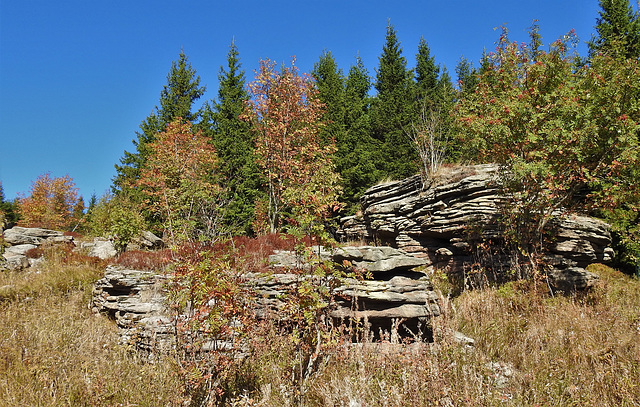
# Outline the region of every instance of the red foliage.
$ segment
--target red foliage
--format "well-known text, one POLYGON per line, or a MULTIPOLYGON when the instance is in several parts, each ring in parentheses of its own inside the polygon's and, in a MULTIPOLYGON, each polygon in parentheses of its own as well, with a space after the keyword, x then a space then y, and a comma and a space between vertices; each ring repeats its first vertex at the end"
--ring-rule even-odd
POLYGON ((174 261, 174 257, 170 249, 163 249, 165 250, 153 251, 140 251, 136 250, 132 251, 127 251, 123 253, 115 259, 114 263, 126 267, 138 270, 157 270, 162 269, 174 261))
POLYGON ((78 239, 83 237, 83 235, 79 233, 71 231, 65 231, 64 234, 64 236, 70 236, 74 238, 74 239, 78 239))

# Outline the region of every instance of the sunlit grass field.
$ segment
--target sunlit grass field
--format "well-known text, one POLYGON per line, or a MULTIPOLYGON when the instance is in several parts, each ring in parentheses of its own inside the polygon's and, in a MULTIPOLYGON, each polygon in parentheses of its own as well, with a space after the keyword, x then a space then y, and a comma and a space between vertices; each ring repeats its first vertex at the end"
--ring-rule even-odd
MULTIPOLYGON (((337 343, 306 381, 294 380, 294 345, 276 334, 267 332, 256 344, 254 352, 227 380, 236 380, 232 393, 223 398, 228 405, 285 406, 412 406, 429 405, 452 406, 590 406, 634 406, 640 404, 640 282, 604 266, 595 266, 591 269, 602 277, 595 290, 578 296, 551 296, 544 289, 529 282, 515 282, 500 287, 463 293, 455 298, 447 298, 448 285, 443 279, 433 278, 442 292, 443 316, 434 321, 435 344, 390 345, 337 343), (475 347, 464 346, 453 340, 453 330, 475 339, 475 347)), ((168 355, 152 363, 132 349, 118 343, 116 325, 104 316, 92 313, 88 306, 93 283, 103 272, 100 264, 64 264, 49 260, 39 271, 0 272, 0 406, 168 406, 201 405, 201 401, 216 398, 198 398, 189 393, 175 355, 168 355)))

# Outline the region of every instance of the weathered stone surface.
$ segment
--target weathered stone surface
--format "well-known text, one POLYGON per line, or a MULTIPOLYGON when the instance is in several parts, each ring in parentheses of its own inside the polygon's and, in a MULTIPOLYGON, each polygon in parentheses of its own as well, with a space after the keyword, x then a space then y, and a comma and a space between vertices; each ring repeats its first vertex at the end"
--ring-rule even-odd
POLYGON ((64 236, 63 232, 39 228, 28 228, 16 226, 5 231, 3 235, 5 241, 11 245, 32 244, 39 245, 44 241, 51 238, 61 237, 64 236))
MULTIPOLYGON (((373 332, 405 329, 429 337, 431 318, 440 315, 438 299, 426 274, 407 270, 424 263, 423 258, 411 262, 412 257, 396 249, 381 247, 346 247, 330 252, 316 248, 323 258, 336 260, 356 259, 377 269, 371 272, 377 280, 365 280, 324 278, 289 272, 275 272, 271 274, 244 273, 243 277, 246 287, 256 293, 253 312, 260 319, 269 318, 280 321, 286 302, 286 295, 296 289, 303 280, 313 279, 313 284, 323 284, 332 288, 334 302, 329 304, 330 314, 335 320, 356 319, 367 320, 373 332), (396 268, 380 267, 380 263, 389 266, 388 258, 405 258, 396 262, 396 268)), ((109 265, 105 272, 105 276, 96 283, 93 293, 92 307, 94 311, 108 314, 115 319, 121 331, 123 341, 132 342, 141 349, 166 349, 173 346, 173 321, 164 303, 165 293, 163 287, 165 276, 149 271, 129 270, 109 265)), ((290 252, 278 252, 273 260, 275 270, 282 270, 283 264, 294 264, 294 268, 299 267, 297 256, 290 252)))
POLYGON ((140 236, 137 240, 140 245, 141 246, 147 249, 154 250, 159 249, 164 247, 165 245, 164 241, 159 237, 149 231, 143 231, 140 236))
POLYGON ((3 257, 5 260, 4 267, 10 270, 20 270, 29 267, 29 261, 26 256, 22 255, 13 255, 5 253, 4 252, 3 257))
POLYGON ((113 244, 110 240, 103 238, 95 238, 92 243, 86 243, 82 244, 82 248, 90 250, 88 252, 89 256, 97 257, 103 260, 112 258, 116 256, 117 252, 113 244))
POLYGON ((564 269, 555 269, 549 272, 548 275, 550 282, 555 288, 564 292, 572 292, 585 290, 592 287, 599 279, 598 275, 579 267, 569 267, 564 269))
POLYGON ((25 253, 29 250, 37 248, 39 246, 32 244, 18 244, 20 245, 11 246, 6 248, 5 250, 5 254, 10 255, 25 255, 25 253))
POLYGON ((347 247, 337 248, 332 254, 332 260, 337 263, 341 263, 344 261, 350 261, 355 267, 365 269, 373 273, 384 272, 398 272, 412 269, 416 267, 426 265, 428 261, 411 255, 401 250, 390 247, 361 246, 359 247, 347 247))
MULTIPOLYGON (((398 272, 404 271, 428 264, 428 260, 414 256, 404 251, 390 247, 380 246, 356 246, 340 247, 330 250, 315 246, 311 250, 322 260, 329 260, 341 265, 345 261, 350 262, 354 267, 367 270, 373 273, 398 272)), ((304 266, 304 259, 300 256, 290 251, 276 250, 274 254, 269 256, 269 264, 275 268, 300 268, 304 266)))
POLYGON ((42 262, 42 258, 36 259, 26 257, 25 255, 28 250, 33 249, 44 243, 57 244, 64 244, 66 243, 75 244, 72 236, 65 236, 63 232, 39 228, 28 228, 16 226, 3 232, 4 241, 10 245, 5 249, 2 258, 7 260, 5 261, 3 267, 14 270, 18 270, 36 266, 42 262))
POLYGON ((164 289, 165 276, 156 272, 132 270, 114 266, 107 266, 104 277, 95 283, 92 298, 91 306, 94 311, 108 314, 115 320, 120 330, 121 340, 125 343, 132 344, 141 349, 166 351, 174 347, 174 321, 165 305, 166 293, 164 289))
MULTIPOLYGON (((452 275, 464 275, 471 265, 482 261, 483 251, 477 249, 476 243, 469 238, 469 232, 473 230, 480 231, 483 240, 494 239, 499 241, 500 233, 495 221, 500 203, 505 201, 499 190, 498 165, 487 164, 451 169, 423 191, 420 179, 417 175, 401 181, 382 184, 370 188, 362 197, 362 215, 342 219, 339 237, 344 241, 357 241, 376 242, 403 250, 408 253, 425 259, 425 267, 430 271, 437 269, 447 271, 452 275)), ((570 280, 576 267, 583 269, 591 263, 610 261, 613 257, 609 227, 605 222, 585 216, 559 216, 550 222, 549 229, 555 232, 553 243, 547 248, 546 259, 555 269, 556 282, 564 286, 559 276, 566 271, 570 280)), ((512 267, 510 256, 492 254, 484 267, 491 270, 496 276, 512 267)), ((575 287, 590 286, 579 282, 575 287)))

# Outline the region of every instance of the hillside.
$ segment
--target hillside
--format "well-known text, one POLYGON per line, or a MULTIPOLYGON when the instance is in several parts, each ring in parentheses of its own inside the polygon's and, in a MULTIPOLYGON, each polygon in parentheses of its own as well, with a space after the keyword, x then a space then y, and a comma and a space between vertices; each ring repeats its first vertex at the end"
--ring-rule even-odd
MULTIPOLYGON (((293 405, 317 406, 338 405, 383 406, 444 405, 557 405, 561 406, 597 404, 603 406, 635 405, 640 402, 640 392, 635 384, 640 370, 640 309, 640 282, 604 266, 591 266, 602 277, 590 292, 580 295, 550 297, 546 288, 525 282, 511 283, 498 288, 467 292, 453 299, 446 295, 450 288, 447 282, 438 278, 434 281, 442 294, 443 317, 437 320, 433 344, 393 345, 363 343, 347 346, 338 340, 329 355, 303 383, 295 380, 296 353, 294 345, 272 331, 266 335, 254 355, 224 377, 229 404, 270 406, 293 405), (459 344, 445 333, 451 330, 463 332, 476 341, 472 346, 459 344)), ((102 273, 102 265, 66 264, 54 256, 48 259, 41 272, 3 272, 0 276, 0 341, 3 367, 0 371, 0 404, 8 406, 43 405, 55 406, 178 405, 196 395, 189 392, 189 373, 174 354, 152 362, 118 343, 115 325, 103 316, 91 313, 87 306, 93 283, 102 273)))

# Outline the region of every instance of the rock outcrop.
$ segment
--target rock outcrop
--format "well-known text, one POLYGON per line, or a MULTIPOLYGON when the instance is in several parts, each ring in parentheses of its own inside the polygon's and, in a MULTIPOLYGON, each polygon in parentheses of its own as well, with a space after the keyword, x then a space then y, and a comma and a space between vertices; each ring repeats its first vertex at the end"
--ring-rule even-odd
MULTIPOLYGON (((341 264, 345 259, 360 268, 367 270, 373 275, 373 280, 348 279, 323 281, 331 287, 335 301, 329 305, 329 314, 337 323, 354 318, 366 321, 373 335, 419 336, 423 338, 431 338, 431 319, 441 314, 438 299, 427 276, 411 269, 426 262, 422 259, 416 258, 396 249, 384 247, 346 247, 329 252, 321 250, 321 257, 341 264)), ((93 293, 92 310, 110 315, 116 322, 120 330, 122 340, 146 350, 171 348, 174 342, 174 319, 166 307, 165 276, 155 272, 131 270, 109 265, 105 272, 105 276, 96 283, 93 293)), ((273 266, 273 274, 246 273, 243 277, 247 288, 255 293, 254 311, 256 318, 279 320, 286 303, 286 296, 297 288, 303 279, 316 278, 303 274, 295 274, 290 268, 300 266, 299 259, 292 252, 277 252, 270 259, 273 266)))
POLYGON ((3 232, 3 237, 4 241, 8 246, 2 255, 5 260, 5 267, 14 270, 18 270, 29 267, 31 265, 37 264, 38 259, 29 257, 27 251, 34 249, 45 243, 51 243, 56 244, 69 243, 73 244, 73 237, 69 236, 65 236, 63 232, 40 228, 28 228, 16 226, 3 232))
MULTIPOLYGON (((20 270, 37 264, 41 259, 29 257, 27 252, 40 246, 45 243, 50 244, 72 244, 76 247, 76 242, 72 236, 67 236, 64 232, 41 228, 29 228, 16 226, 4 231, 2 235, 6 248, 0 247, 0 262, 0 270, 2 267, 13 270, 20 270)), ((81 241, 77 249, 91 256, 105 260, 115 257, 117 253, 112 241, 106 238, 94 238, 92 242, 81 241)), ((165 243, 151 232, 144 231, 131 246, 131 249, 153 250, 163 248, 165 243)))
POLYGON ((88 256, 97 257, 103 260, 109 259, 114 257, 118 254, 111 240, 104 238, 98 237, 94 238, 92 242, 83 242, 80 246, 82 250, 87 250, 88 256))
MULTIPOLYGON (((467 277, 474 264, 481 264, 498 280, 506 271, 514 269, 510 256, 481 251, 470 235, 470 231, 479 231, 481 240, 500 240, 500 231, 495 222, 500 203, 504 201, 499 185, 498 166, 489 164, 454 168, 423 191, 420 177, 416 176, 400 181, 381 184, 370 188, 362 198, 362 215, 343 218, 339 235, 342 240, 373 242, 398 248, 426 260, 426 268, 431 271, 443 269, 464 282, 470 281, 467 277)), ((600 220, 580 215, 567 215, 553 220, 550 229, 555 231, 553 242, 547 249, 544 261, 552 268, 549 274, 551 283, 561 290, 582 289, 590 286, 597 277, 583 269, 593 262, 606 262, 612 259, 611 238, 608 225, 600 220)))
POLYGON ((164 286, 167 278, 160 273, 149 271, 132 270, 116 266, 107 266, 104 277, 96 282, 94 286, 91 306, 93 311, 104 313, 116 321, 122 342, 135 345, 139 349, 150 351, 166 351, 172 348, 174 344, 174 319, 166 307, 166 292, 164 286))
MULTIPOLYGON (((377 335, 382 331, 397 334, 401 336, 411 335, 430 336, 430 319, 441 314, 437 298, 427 274, 413 270, 429 263, 424 259, 413 256, 401 250, 389 247, 361 246, 350 246, 333 249, 329 251, 318 248, 314 249, 320 260, 329 260, 338 265, 347 263, 352 267, 369 272, 371 279, 360 280, 351 278, 342 279, 333 289, 334 302, 330 314, 336 320, 356 319, 367 322, 373 333, 377 335)), ((296 279, 287 274, 277 274, 263 279, 256 287, 256 292, 266 300, 271 308, 279 308, 273 305, 281 294, 289 291, 291 285, 296 283, 296 279)), ((279 252, 269 257, 271 266, 277 269, 301 264, 292 252, 279 252)))

